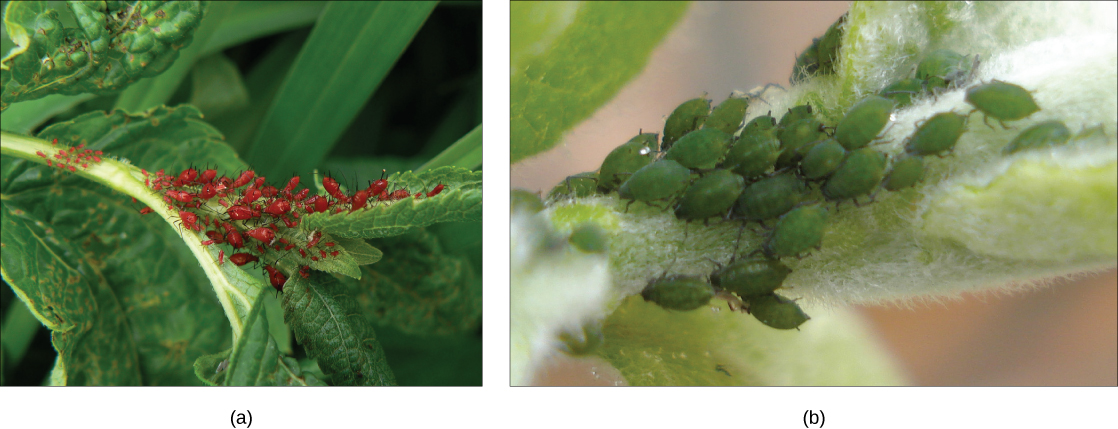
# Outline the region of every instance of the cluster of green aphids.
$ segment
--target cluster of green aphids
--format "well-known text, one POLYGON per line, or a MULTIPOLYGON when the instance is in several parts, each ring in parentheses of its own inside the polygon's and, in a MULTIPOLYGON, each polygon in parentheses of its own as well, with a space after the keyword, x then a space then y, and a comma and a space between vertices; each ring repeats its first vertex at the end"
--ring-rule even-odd
MULTIPOLYGON (((790 257, 803 258, 811 248, 819 248, 827 225, 829 210, 848 200, 858 205, 872 202, 880 190, 899 191, 924 181, 926 156, 950 153, 967 128, 969 115, 979 111, 1002 124, 1030 116, 1040 110, 1027 89, 1000 80, 968 87, 965 100, 975 108, 967 114, 944 111, 918 122, 915 131, 905 139, 903 153, 893 157, 875 148, 897 109, 911 105, 914 99, 968 86, 979 63, 977 58, 942 49, 929 52, 917 66, 913 77, 901 79, 853 104, 836 124, 825 124, 809 104, 792 107, 778 119, 766 114, 744 123, 745 112, 757 95, 733 96, 711 109, 711 100, 696 98, 680 104, 666 120, 662 141, 654 133, 641 133, 609 153, 599 170, 570 177, 552 191, 551 197, 615 193, 626 201, 625 211, 636 201, 673 212, 677 218, 686 221, 720 219, 724 221, 757 222, 766 228, 763 244, 739 260, 736 252, 730 262, 706 276, 673 275, 666 272, 649 282, 640 295, 666 309, 685 311, 700 308, 716 297, 725 298, 770 327, 792 330, 810 318, 792 301, 775 293, 791 271, 780 259, 790 257)), ((840 53, 842 18, 798 58, 793 83, 821 74, 833 74, 840 53)), ((1003 150, 1007 153, 1066 142, 1070 135, 1061 121, 1045 121, 1024 131, 1003 150)))

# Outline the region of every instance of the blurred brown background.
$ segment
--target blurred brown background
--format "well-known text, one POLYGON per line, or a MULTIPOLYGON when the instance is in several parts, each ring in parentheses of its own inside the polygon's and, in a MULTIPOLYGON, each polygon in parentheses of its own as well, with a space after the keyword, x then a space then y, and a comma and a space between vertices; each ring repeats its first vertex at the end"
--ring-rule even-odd
MULTIPOLYGON (((1010 294, 966 295, 962 300, 917 306, 913 309, 881 306, 859 308, 904 368, 913 384, 959 386, 1118 385, 1118 272, 1114 271, 1058 282, 1047 288, 1010 294)), ((655 51, 646 70, 620 92, 619 96, 572 132, 556 149, 512 166, 512 186, 546 192, 568 175, 596 169, 609 151, 642 130, 661 130, 664 118, 682 101, 707 93, 717 104, 733 90, 748 90, 766 83, 787 84, 796 55, 849 8, 847 3, 813 2, 743 2, 739 3, 696 3, 662 46, 655 51)), ((616 372, 599 360, 557 358, 537 374, 536 385, 616 385, 619 381, 616 372)))

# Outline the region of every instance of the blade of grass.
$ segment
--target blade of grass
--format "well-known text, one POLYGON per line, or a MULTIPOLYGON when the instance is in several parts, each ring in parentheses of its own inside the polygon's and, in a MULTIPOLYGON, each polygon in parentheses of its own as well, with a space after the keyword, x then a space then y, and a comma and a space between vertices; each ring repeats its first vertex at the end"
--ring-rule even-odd
POLYGON ((252 2, 239 2, 221 24, 205 45, 202 55, 208 55, 251 40, 297 28, 313 25, 326 7, 327 2, 254 1, 252 2))
POLYGON ((457 166, 472 169, 476 168, 481 165, 482 159, 482 125, 479 124, 470 132, 465 135, 441 153, 416 170, 416 172, 443 166, 457 166))
POLYGON ((283 175, 293 171, 308 171, 321 162, 390 70, 434 8, 435 3, 403 2, 369 3, 361 2, 334 2, 327 6, 290 72, 248 150, 246 160, 264 175, 283 175))

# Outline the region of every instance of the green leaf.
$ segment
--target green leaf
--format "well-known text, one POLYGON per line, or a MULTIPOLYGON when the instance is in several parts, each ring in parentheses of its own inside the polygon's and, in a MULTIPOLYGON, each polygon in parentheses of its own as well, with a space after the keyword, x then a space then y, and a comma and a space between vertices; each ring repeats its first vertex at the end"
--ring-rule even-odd
POLYGON ((479 167, 482 162, 482 125, 477 125, 474 129, 465 135, 441 153, 416 170, 420 172, 443 166, 456 166, 471 169, 479 167))
POLYGON ((342 238, 375 238, 399 235, 413 228, 424 227, 435 223, 480 220, 482 204, 481 172, 474 172, 458 167, 442 167, 418 173, 405 172, 393 175, 386 180, 393 186, 410 189, 432 189, 437 184, 444 184, 444 190, 435 196, 418 199, 411 197, 395 201, 370 202, 371 207, 351 213, 315 213, 302 218, 301 227, 312 230, 318 230, 342 238))
POLYGON ((247 152, 246 159, 262 174, 273 176, 295 171, 311 171, 325 156, 368 100, 408 45, 435 6, 434 2, 332 2, 327 6, 301 51, 247 152), (306 141, 319 142, 309 146, 306 141))
POLYGON ((178 51, 190 44, 194 31, 202 21, 206 4, 195 1, 169 2, 123 2, 101 3, 67 2, 77 21, 78 27, 64 27, 56 10, 46 8, 46 3, 14 1, 6 5, 4 19, 7 31, 18 47, 0 60, 0 85, 4 90, 0 110, 6 109, 11 103, 39 98, 52 94, 75 95, 84 93, 105 94, 117 91, 141 78, 158 75, 168 68, 178 56, 178 51))
POLYGON ((142 80, 124 90, 117 99, 114 108, 134 112, 144 111, 167 103, 188 76, 197 60, 204 56, 202 52, 205 44, 221 25, 225 17, 229 15, 238 2, 233 1, 207 2, 206 18, 195 31, 193 37, 197 39, 195 43, 181 50, 179 59, 162 73, 152 78, 142 80))
POLYGON ((366 265, 375 263, 381 260, 383 256, 383 252, 369 244, 365 241, 361 239, 354 239, 340 238, 336 240, 338 245, 344 248, 354 260, 357 265, 366 265))
POLYGON ((192 74, 192 89, 190 104, 195 106, 207 117, 217 117, 224 116, 230 112, 245 108, 249 103, 249 95, 235 64, 224 55, 219 53, 202 59, 194 66, 192 74))
POLYGON ((515 162, 553 147, 565 132, 586 118, 617 93, 621 87, 643 69, 652 50, 672 28, 687 8, 686 3, 676 2, 639 3, 619 2, 513 2, 511 6, 512 26, 511 129, 511 161, 515 162))
POLYGON ((308 280, 294 275, 285 285, 283 295, 284 319, 311 358, 315 358, 326 375, 330 376, 333 385, 394 385, 397 381, 388 365, 382 348, 369 324, 357 311, 357 304, 346 292, 346 288, 331 276, 313 271, 308 280))
POLYGON ((481 280, 465 258, 445 253, 436 237, 421 229, 401 236, 371 240, 376 246, 387 250, 386 256, 377 264, 363 267, 364 274, 360 282, 345 282, 356 291, 356 298, 370 322, 381 325, 388 325, 409 334, 438 335, 469 331, 476 328, 481 319, 481 280))

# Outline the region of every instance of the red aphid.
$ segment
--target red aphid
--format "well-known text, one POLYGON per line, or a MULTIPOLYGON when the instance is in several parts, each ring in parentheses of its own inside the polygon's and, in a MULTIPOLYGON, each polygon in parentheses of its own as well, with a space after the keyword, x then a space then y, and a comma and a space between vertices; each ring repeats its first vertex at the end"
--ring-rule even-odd
POLYGON ((326 258, 327 254, 325 251, 320 249, 320 254, 322 258, 326 258))
POLYGON ((388 182, 383 178, 373 182, 372 182, 367 189, 369 195, 379 195, 380 193, 385 191, 388 186, 388 182))
POLYGON ((193 195, 185 191, 180 191, 170 190, 167 191, 167 195, 176 200, 185 203, 189 203, 193 201, 193 195))
POLYGON ((215 243, 215 241, 213 240, 206 240, 201 242, 201 245, 205 246, 210 245, 215 243))
POLYGON ((281 218, 286 226, 289 228, 293 228, 297 227, 299 222, 297 220, 285 218, 281 218))
POLYGON ((139 211, 142 216, 153 212, 153 209, 149 207, 145 207, 139 211))
POLYGON ((253 170, 249 170, 244 172, 232 183, 230 187, 235 189, 245 185, 251 180, 252 180, 255 174, 253 170))
POLYGON ((266 180, 265 177, 261 176, 256 178, 254 185, 257 188, 263 188, 263 186, 266 180))
POLYGON ((308 249, 312 247, 318 243, 321 240, 322 236, 318 231, 312 231, 310 238, 306 247, 308 249))
POLYGON ((293 196, 293 200, 296 201, 302 201, 309 193, 310 189, 308 188, 304 188, 293 196))
POLYGON ((269 197, 267 198, 275 197, 278 193, 278 189, 272 186, 264 186, 266 187, 262 188, 262 193, 264 197, 269 197))
POLYGON ((329 202, 326 198, 319 196, 317 200, 314 203, 314 207, 315 211, 320 212, 326 212, 329 206, 329 202))
POLYGON ((356 192, 352 198, 352 205, 351 212, 361 208, 364 208, 369 194, 366 190, 361 190, 356 192))
POLYGON ((230 255, 229 260, 233 263, 238 266, 242 266, 250 262, 255 262, 259 260, 257 257, 249 253, 237 253, 230 255))
POLYGON ((287 200, 281 199, 276 199, 264 209, 264 212, 274 216, 280 216, 287 213, 291 208, 291 204, 287 200))
POLYGON ((332 242, 328 242, 324 244, 324 245, 328 247, 332 247, 336 245, 336 243, 332 242))
POLYGON ((295 176, 291 179, 290 179, 286 186, 283 188, 283 192, 289 192, 293 191, 298 184, 300 180, 300 176, 295 176))
POLYGON ((282 249, 285 250, 291 250, 291 249, 296 246, 293 244, 288 244, 282 249))
POLYGON ((220 232, 216 231, 206 231, 205 233, 207 237, 214 241, 217 244, 224 244, 224 236, 220 232))
POLYGON ((299 273, 304 279, 309 278, 309 274, 307 271, 310 267, 305 265, 300 268, 299 273))
POLYGON ((244 246, 243 238, 239 232, 235 230, 227 230, 226 240, 234 249, 241 248, 244 246))
POLYGON ((197 215, 191 212, 185 211, 179 211, 178 213, 184 224, 187 225, 188 229, 192 229, 195 224, 197 220, 197 215))
POLYGON ((252 218, 253 213, 251 209, 245 206, 236 205, 228 208, 226 212, 232 220, 244 220, 252 218))
POLYGON ((390 195, 390 199, 395 200, 403 199, 408 197, 410 196, 410 192, 409 192, 405 189, 400 189, 395 191, 390 195))
POLYGON ((194 182, 198 175, 198 171, 192 168, 187 169, 182 171, 178 177, 178 180, 185 184, 189 184, 194 182))
POLYGON ((262 192, 254 187, 246 188, 243 194, 242 204, 249 204, 256 201, 263 195, 262 192))
POLYGON ((303 258, 306 258, 306 254, 304 250, 302 249, 298 249, 299 252, 303 258))
POLYGON ((218 264, 221 265, 223 265, 224 261, 224 250, 219 250, 218 264))
POLYGON ((216 170, 212 169, 207 169, 202 172, 198 180, 199 183, 208 184, 212 182, 216 176, 216 170))
MULTIPOLYGON (((207 200, 215 196, 217 192, 215 185, 212 183, 206 183, 203 187, 199 195, 203 199, 207 200)), ((206 171, 211 171, 210 169, 206 171)))
POLYGON ((271 229, 264 227, 253 229, 246 232, 247 235, 260 241, 266 243, 271 243, 275 238, 275 232, 271 229))
POLYGON ((337 251, 334 251, 330 252, 331 256, 336 257, 341 252, 337 251))
POLYGON ((312 256, 311 259, 313 261, 318 261, 319 258, 315 256, 312 256))
POLYGON ((265 266, 265 268, 269 274, 270 283, 278 292, 282 292, 283 287, 287 280, 286 276, 280 272, 276 269, 270 266, 265 266))
POLYGON ((426 194, 428 198, 429 197, 432 197, 438 194, 444 189, 444 185, 440 183, 436 187, 426 194))

